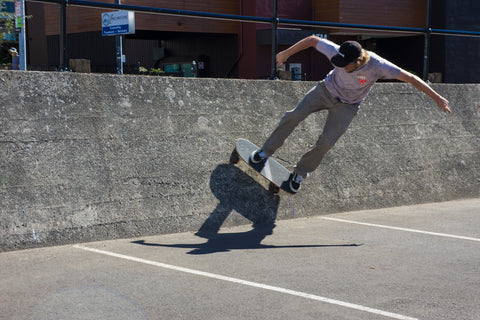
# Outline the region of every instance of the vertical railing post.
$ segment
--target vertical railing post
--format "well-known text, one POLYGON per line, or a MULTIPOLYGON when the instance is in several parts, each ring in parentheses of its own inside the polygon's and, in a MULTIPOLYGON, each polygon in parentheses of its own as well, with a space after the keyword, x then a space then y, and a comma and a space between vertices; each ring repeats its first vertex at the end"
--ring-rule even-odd
POLYGON ((66 9, 67 1, 63 1, 61 4, 60 11, 60 59, 58 71, 67 71, 69 70, 67 60, 68 60, 67 47, 67 31, 66 26, 67 22, 66 19, 66 9))
POLYGON ((427 0, 426 17, 425 29, 424 40, 424 51, 423 72, 423 80, 426 81, 428 80, 429 64, 429 56, 431 37, 431 0, 427 0))
POLYGON ((279 22, 278 15, 278 0, 273 0, 273 5, 272 26, 272 48, 271 69, 271 74, 269 79, 272 80, 278 79, 276 61, 277 48, 278 40, 278 20, 279 22))

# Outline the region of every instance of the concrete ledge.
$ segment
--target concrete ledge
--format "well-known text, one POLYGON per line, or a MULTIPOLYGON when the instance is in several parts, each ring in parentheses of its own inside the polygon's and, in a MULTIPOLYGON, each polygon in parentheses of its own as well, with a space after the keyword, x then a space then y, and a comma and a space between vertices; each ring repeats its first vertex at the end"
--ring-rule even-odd
MULTIPOLYGON (((261 180, 257 181, 242 168, 228 164, 235 139, 242 137, 260 144, 275 126, 285 111, 292 108, 315 83, 296 82, 169 78, 140 76, 0 71, 0 251, 61 244, 184 231, 216 232, 221 227, 346 211, 478 197, 480 188, 480 85, 435 85, 436 89, 449 99, 454 112, 451 116, 440 112, 431 100, 407 84, 377 84, 347 133, 327 156, 321 168, 306 181, 300 195, 270 195, 261 180)), ((325 112, 310 116, 275 155, 290 169, 305 150, 314 144, 323 125, 325 112)))

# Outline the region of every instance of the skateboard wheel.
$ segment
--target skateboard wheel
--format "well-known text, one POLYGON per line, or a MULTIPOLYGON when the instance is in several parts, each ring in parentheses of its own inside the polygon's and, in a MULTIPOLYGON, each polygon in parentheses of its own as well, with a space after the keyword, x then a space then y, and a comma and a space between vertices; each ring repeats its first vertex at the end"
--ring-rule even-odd
POLYGON ((269 187, 270 191, 271 191, 275 194, 278 194, 280 191, 280 187, 277 186, 271 183, 270 185, 270 189, 269 187))
POLYGON ((235 150, 234 150, 231 155, 230 160, 231 163, 233 164, 237 164, 239 161, 240 160, 238 152, 235 150))

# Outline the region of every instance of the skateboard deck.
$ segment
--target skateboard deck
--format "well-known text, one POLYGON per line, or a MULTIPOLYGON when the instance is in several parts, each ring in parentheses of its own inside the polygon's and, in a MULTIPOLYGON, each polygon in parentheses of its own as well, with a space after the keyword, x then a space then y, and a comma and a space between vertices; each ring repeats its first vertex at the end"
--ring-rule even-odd
POLYGON ((283 166, 277 161, 271 157, 257 164, 252 163, 249 156, 260 147, 245 139, 238 139, 235 145, 235 149, 232 153, 231 162, 235 164, 241 159, 248 164, 271 183, 271 189, 274 193, 278 193, 280 189, 281 189, 289 193, 293 193, 289 186, 289 179, 292 173, 283 166))

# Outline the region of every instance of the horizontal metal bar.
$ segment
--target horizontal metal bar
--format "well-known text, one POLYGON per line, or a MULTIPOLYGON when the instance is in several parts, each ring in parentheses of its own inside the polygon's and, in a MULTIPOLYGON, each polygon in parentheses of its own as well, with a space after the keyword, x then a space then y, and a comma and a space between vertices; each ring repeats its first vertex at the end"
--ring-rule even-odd
POLYGON ((32 2, 37 2, 63 4, 74 6, 132 11, 185 17, 244 22, 268 24, 276 23, 287 26, 303 26, 308 27, 331 28, 358 30, 383 31, 410 34, 428 34, 453 36, 480 37, 480 32, 459 30, 437 29, 413 28, 369 25, 353 24, 314 21, 285 19, 274 19, 270 17, 259 17, 214 13, 183 10, 169 9, 139 6, 127 5, 81 0, 25 0, 32 2))
POLYGON ((96 8, 100 8, 116 10, 120 10, 151 13, 167 15, 197 18, 202 18, 218 20, 222 20, 244 22, 252 22, 270 24, 272 23, 272 18, 257 17, 215 13, 194 11, 159 8, 129 5, 108 3, 90 1, 80 0, 25 0, 28 1, 33 2, 54 3, 61 4, 65 3, 70 6, 74 6, 96 8))
POLYGON ((354 24, 326 22, 299 20, 283 19, 279 19, 279 23, 283 25, 300 26, 323 27, 345 29, 370 30, 375 30, 406 33, 410 33, 421 34, 426 33, 426 30, 421 28, 394 27, 384 26, 354 24))
POLYGON ((439 29, 411 28, 405 27, 378 26, 374 25, 349 24, 341 23, 311 21, 297 20, 285 19, 279 19, 279 23, 283 25, 299 26, 322 27, 345 29, 365 30, 380 31, 396 32, 400 33, 417 34, 427 34, 444 35, 457 36, 476 37, 480 37, 480 32, 474 31, 439 29))
POLYGON ((462 31, 456 30, 438 29, 431 29, 431 30, 430 34, 441 35, 452 36, 456 36, 475 37, 480 37, 480 32, 472 31, 462 31))

